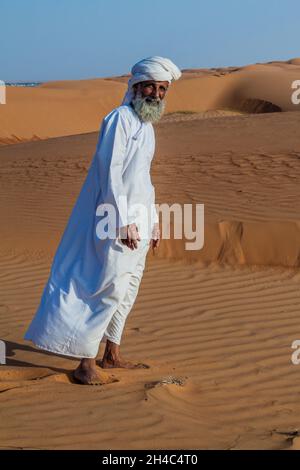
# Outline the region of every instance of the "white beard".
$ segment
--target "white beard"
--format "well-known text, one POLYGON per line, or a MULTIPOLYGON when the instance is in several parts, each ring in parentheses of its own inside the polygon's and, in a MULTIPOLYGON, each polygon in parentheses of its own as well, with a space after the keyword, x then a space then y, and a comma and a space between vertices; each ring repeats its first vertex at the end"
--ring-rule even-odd
POLYGON ((157 122, 162 116, 164 112, 165 108, 165 104, 163 100, 156 101, 158 100, 148 97, 142 97, 141 93, 137 92, 135 97, 133 98, 131 102, 136 112, 142 121, 147 122, 157 122))

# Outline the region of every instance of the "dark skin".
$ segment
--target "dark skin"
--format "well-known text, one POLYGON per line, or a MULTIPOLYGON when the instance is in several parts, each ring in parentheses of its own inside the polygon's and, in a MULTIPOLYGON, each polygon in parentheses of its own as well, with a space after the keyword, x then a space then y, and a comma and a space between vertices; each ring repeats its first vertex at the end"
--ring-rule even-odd
MULTIPOLYGON (((106 346, 102 359, 99 363, 102 369, 123 368, 129 369, 144 368, 149 367, 144 364, 127 361, 122 358, 120 354, 120 346, 107 339, 106 346)), ((83 358, 73 374, 74 378, 79 382, 88 385, 99 385, 103 383, 101 376, 101 370, 97 365, 96 358, 83 358)), ((142 97, 149 97, 149 99, 160 100, 164 100, 169 85, 169 81, 155 81, 152 80, 138 83, 134 87, 135 93, 140 90, 142 97)), ((137 249, 140 238, 138 231, 138 227, 134 223, 122 228, 122 234, 121 242, 132 250, 137 249)), ((150 246, 154 255, 160 244, 160 236, 159 224, 154 224, 150 246)))

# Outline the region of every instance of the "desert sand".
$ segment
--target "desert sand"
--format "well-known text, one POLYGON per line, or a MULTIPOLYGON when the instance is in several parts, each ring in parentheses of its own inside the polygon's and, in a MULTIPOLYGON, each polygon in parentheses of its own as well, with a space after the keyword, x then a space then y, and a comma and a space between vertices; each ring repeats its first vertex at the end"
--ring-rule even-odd
POLYGON ((76 82, 50 82, 34 89, 8 89, 8 104, 0 108, 1 137, 0 160, 0 336, 7 344, 7 364, 0 366, 0 448, 9 449, 289 449, 300 449, 299 425, 300 411, 300 367, 291 363, 292 342, 300 338, 299 310, 300 306, 300 108, 290 103, 290 82, 300 78, 300 59, 237 67, 185 71, 183 79, 173 84, 169 93, 166 116, 156 126, 156 151, 152 166, 152 181, 155 187, 157 203, 202 203, 205 208, 205 228, 204 247, 199 251, 185 251, 184 240, 163 240, 156 256, 149 250, 146 268, 137 300, 126 324, 121 349, 124 358, 147 363, 150 369, 105 371, 108 383, 100 386, 83 386, 72 382, 71 371, 78 365, 78 360, 47 353, 22 340, 23 335, 39 303, 55 251, 93 157, 102 117, 121 102, 126 86, 127 76, 76 82))
MULTIPOLYGON (((89 80, 63 81, 51 81, 32 88, 7 87, 6 105, 0 107, 0 145, 91 132, 98 131, 103 117, 121 102, 127 87, 128 75, 118 77, 94 78, 89 80)), ((300 77, 300 59, 296 58, 286 62, 275 62, 237 67, 225 67, 213 69, 184 70, 181 79, 173 83, 167 95, 167 112, 186 111, 197 112, 214 111, 220 116, 220 111, 251 111, 259 109, 272 109, 272 105, 284 111, 295 111, 299 108, 291 102, 292 82, 300 77)))

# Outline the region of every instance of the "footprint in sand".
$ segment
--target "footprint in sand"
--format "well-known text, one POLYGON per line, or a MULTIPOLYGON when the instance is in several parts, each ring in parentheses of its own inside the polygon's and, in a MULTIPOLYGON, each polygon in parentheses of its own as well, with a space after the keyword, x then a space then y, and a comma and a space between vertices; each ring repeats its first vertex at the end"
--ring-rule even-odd
POLYGON ((289 430, 285 431, 273 430, 272 433, 274 435, 282 436, 284 439, 285 448, 289 450, 300 450, 300 431, 297 429, 293 430, 289 430))
MULTIPOLYGON (((30 385, 34 385, 43 382, 52 382, 70 384, 78 384, 72 376, 73 371, 62 373, 58 373, 50 369, 46 368, 31 367, 25 368, 9 368, 5 367, 0 369, 0 393, 11 389, 18 388, 30 385)), ((105 384, 119 381, 113 376, 106 375, 104 382, 105 384)))
POLYGON ((160 380, 147 383, 143 386, 147 389, 149 389, 165 385, 174 384, 174 385, 183 386, 186 384, 186 377, 181 377, 167 376, 160 380))
POLYGON ((181 396, 182 392, 184 393, 188 392, 187 383, 188 376, 182 377, 176 377, 171 375, 163 377, 159 380, 154 381, 144 384, 145 393, 144 400, 146 401, 151 400, 158 401, 161 406, 167 405, 167 409, 173 402, 175 396, 176 401, 181 396))

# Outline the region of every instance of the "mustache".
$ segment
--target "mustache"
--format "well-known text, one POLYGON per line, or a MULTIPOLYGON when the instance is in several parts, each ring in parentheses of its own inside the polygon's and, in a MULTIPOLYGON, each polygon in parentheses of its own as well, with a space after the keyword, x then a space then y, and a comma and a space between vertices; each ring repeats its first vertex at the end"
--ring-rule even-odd
POLYGON ((159 106, 161 102, 161 100, 157 99, 150 98, 146 97, 144 101, 149 105, 152 106, 159 106))
POLYGON ((158 98, 154 98, 149 96, 144 97, 140 96, 140 99, 145 102, 148 103, 155 104, 159 104, 162 100, 158 98))

